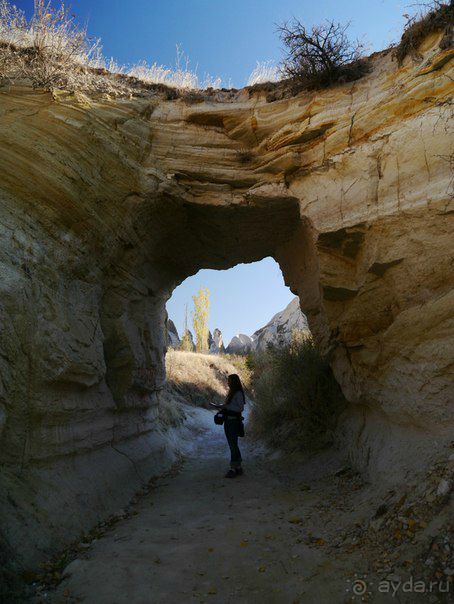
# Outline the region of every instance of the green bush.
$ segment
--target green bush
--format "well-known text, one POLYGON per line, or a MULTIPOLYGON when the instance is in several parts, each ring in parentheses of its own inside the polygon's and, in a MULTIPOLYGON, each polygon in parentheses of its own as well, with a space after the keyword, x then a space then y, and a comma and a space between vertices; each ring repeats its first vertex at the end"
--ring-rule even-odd
POLYGON ((294 337, 291 344, 282 348, 270 348, 264 353, 255 355, 253 364, 254 370, 252 381, 255 401, 251 414, 250 426, 253 432, 265 440, 268 444, 289 450, 317 450, 329 445, 340 413, 345 405, 345 400, 328 364, 316 347, 312 339, 300 335, 294 337))

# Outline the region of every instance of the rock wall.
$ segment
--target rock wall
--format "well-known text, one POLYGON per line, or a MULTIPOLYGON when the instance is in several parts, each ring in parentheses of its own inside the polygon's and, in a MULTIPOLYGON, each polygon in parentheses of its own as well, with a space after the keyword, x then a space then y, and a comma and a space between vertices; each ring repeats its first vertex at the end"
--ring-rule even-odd
POLYGON ((2 540, 11 546, 23 564, 33 564, 66 543, 123 501, 167 460, 159 436, 159 395, 165 380, 165 303, 175 285, 201 268, 221 269, 271 256, 280 263, 286 282, 298 296, 312 332, 328 357, 351 406, 339 431, 357 464, 377 478, 390 466, 406 468, 452 435, 452 282, 452 51, 439 51, 439 35, 425 41, 418 61, 410 58, 399 68, 387 51, 372 57, 373 71, 357 82, 268 103, 260 89, 219 94, 201 103, 144 94, 129 99, 35 90, 21 83, 0 88, 0 325, 0 496, 2 540))

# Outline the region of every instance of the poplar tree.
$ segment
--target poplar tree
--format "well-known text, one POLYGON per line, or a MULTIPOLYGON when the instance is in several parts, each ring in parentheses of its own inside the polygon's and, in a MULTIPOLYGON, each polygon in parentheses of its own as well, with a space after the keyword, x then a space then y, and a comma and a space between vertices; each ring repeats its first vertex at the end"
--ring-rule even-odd
POLYGON ((208 288, 200 288, 197 295, 192 296, 194 304, 194 309, 192 315, 193 324, 196 341, 196 352, 203 352, 208 350, 208 321, 210 305, 210 293, 208 288))

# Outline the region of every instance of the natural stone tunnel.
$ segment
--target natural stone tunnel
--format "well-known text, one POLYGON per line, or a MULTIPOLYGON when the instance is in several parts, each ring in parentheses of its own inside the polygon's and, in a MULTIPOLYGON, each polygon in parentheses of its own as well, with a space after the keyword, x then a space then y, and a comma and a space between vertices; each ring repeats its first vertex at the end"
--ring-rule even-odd
POLYGON ((160 95, 116 99, 34 90, 23 84, 1 88, 0 324, 0 457, 2 465, 0 496, 3 546, 12 548, 25 564, 31 564, 63 545, 128 498, 141 482, 166 464, 165 444, 154 431, 159 414, 159 393, 165 379, 165 304, 175 286, 201 268, 225 268, 271 256, 278 261, 287 284, 298 295, 314 336, 329 360, 350 404, 338 432, 339 442, 348 447, 353 461, 373 478, 399 473, 450 437, 452 426, 450 338, 452 334, 451 220, 452 216, 451 132, 452 78, 449 74, 452 51, 439 51, 437 35, 425 42, 422 64, 409 59, 398 69, 388 51, 374 56, 372 72, 360 81, 321 92, 306 92, 292 98, 267 103, 264 92, 220 93, 195 105, 183 99, 167 100, 160 95))

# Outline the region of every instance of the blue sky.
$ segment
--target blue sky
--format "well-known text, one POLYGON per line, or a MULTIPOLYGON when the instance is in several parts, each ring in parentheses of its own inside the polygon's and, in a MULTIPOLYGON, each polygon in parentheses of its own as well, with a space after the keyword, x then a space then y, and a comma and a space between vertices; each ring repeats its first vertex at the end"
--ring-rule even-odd
MULTIPOLYGON (((310 26, 330 18, 343 22, 351 21, 350 36, 367 42, 369 52, 379 50, 399 39, 404 22, 403 13, 412 11, 413 0, 148 0, 74 0, 68 3, 92 36, 101 38, 105 56, 114 58, 121 64, 130 64, 143 60, 171 66, 175 64, 176 44, 180 45, 191 61, 191 66, 202 77, 206 74, 222 77, 223 81, 237 87, 245 84, 257 61, 271 61, 278 63, 282 55, 281 43, 276 33, 276 24, 295 16, 310 26)), ((269 258, 261 262, 250 265, 240 265, 228 271, 202 270, 177 288, 168 304, 168 311, 180 332, 183 326, 185 305, 193 306, 191 296, 203 285, 211 290, 212 306, 210 329, 220 327, 226 341, 239 332, 250 334, 265 323, 291 300, 292 294, 284 285, 278 265, 269 258)), ((33 7, 33 0, 16 0, 15 4, 29 15, 33 7)))

